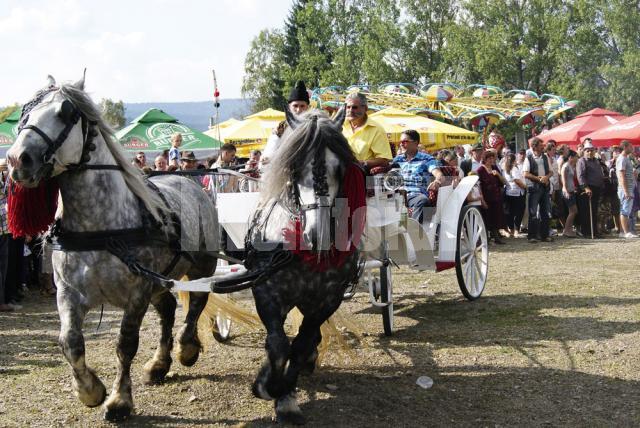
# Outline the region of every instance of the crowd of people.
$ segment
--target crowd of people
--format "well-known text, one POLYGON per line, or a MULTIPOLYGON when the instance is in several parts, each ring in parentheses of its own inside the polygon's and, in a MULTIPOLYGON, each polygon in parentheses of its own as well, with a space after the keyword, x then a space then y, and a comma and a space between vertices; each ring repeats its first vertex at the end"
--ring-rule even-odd
POLYGON ((512 152, 505 144, 490 149, 481 141, 471 147, 468 153, 460 147, 431 154, 418 151, 419 133, 409 130, 403 133, 398 156, 394 159, 405 177, 408 204, 416 220, 422 221, 422 210, 431 203, 428 196, 432 186, 442 184, 442 171, 448 170, 445 175, 460 178, 466 175, 478 175, 478 189, 471 194, 469 202, 480 206, 491 240, 497 244, 505 244, 502 238, 525 236, 532 243, 553 241, 554 234, 572 238, 599 239, 614 233, 621 238, 629 239, 636 238, 636 220, 640 205, 638 180, 640 164, 631 143, 627 140, 613 147, 596 149, 588 138, 573 151, 568 145, 558 145, 552 139, 545 143, 537 137, 530 139, 529 149, 512 152), (418 178, 421 186, 415 185, 418 178))

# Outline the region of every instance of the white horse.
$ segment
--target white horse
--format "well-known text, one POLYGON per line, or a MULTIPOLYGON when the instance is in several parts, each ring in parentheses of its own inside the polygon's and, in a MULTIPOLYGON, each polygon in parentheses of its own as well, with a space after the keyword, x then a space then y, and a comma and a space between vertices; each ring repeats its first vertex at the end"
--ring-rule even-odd
MULTIPOLYGON (((152 359, 144 366, 146 383, 162 382, 171 365, 172 329, 175 319, 176 299, 143 268, 177 279, 186 274, 192 278, 209 277, 215 271, 218 227, 215 206, 192 179, 175 176, 154 177, 148 186, 139 170, 131 166, 98 109, 85 92, 83 78, 80 82, 57 86, 53 78, 23 109, 19 135, 7 155, 13 182, 25 187, 34 187, 45 181, 53 179, 58 181, 64 208, 54 233, 61 248, 53 254, 54 278, 58 288, 57 301, 61 323, 60 346, 73 371, 73 389, 84 405, 92 407, 104 403, 106 420, 118 421, 128 417, 133 408, 130 374, 130 367, 138 347, 140 325, 150 302, 161 318, 159 345, 152 359), (87 311, 107 302, 124 310, 117 347, 118 369, 111 393, 107 400, 105 386, 85 362, 85 346, 82 329, 87 311)), ((191 365, 197 360, 201 344, 197 336, 197 321, 207 301, 208 293, 191 293, 189 310, 179 336, 177 353, 182 364, 191 365)))

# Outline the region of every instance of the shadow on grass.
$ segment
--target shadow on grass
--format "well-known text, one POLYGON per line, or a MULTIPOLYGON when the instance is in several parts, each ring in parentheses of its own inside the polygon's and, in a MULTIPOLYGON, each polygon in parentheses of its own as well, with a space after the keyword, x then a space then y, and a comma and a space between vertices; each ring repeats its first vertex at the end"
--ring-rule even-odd
POLYGON ((526 293, 489 296, 484 296, 477 301, 471 302, 461 299, 452 300, 450 295, 426 297, 417 293, 413 294, 404 294, 398 297, 398 302, 395 306, 395 315, 416 320, 417 324, 396 333, 394 341, 426 341, 443 346, 474 346, 493 342, 505 344, 525 344, 540 340, 558 340, 562 341, 610 339, 616 335, 640 331, 640 321, 620 321, 600 320, 597 315, 599 308, 606 306, 625 308, 640 305, 640 298, 627 298, 562 295, 534 295, 526 293), (561 316, 551 314, 557 310, 568 310, 567 314, 561 316), (571 314, 572 310, 578 311, 576 315, 571 314))
POLYGON ((388 367, 389 377, 380 379, 369 375, 321 371, 311 385, 301 381, 301 389, 318 387, 327 382, 336 383, 338 388, 328 400, 313 400, 300 406, 312 426, 397 426, 399 414, 402 421, 412 421, 412 426, 537 426, 541 425, 590 426, 636 426, 640 420, 640 409, 634 402, 640 382, 616 379, 577 372, 536 367, 521 368, 489 366, 464 366, 428 373, 434 380, 434 386, 426 391, 415 384, 416 378, 424 373, 393 375, 398 368, 388 367), (370 391, 364 400, 362 391, 370 391))

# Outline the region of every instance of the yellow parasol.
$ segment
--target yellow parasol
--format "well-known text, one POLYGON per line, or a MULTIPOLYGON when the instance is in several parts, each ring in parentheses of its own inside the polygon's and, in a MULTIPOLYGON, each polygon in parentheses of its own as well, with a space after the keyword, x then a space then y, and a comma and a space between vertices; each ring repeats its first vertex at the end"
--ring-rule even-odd
POLYGON ((217 139, 223 140, 224 135, 224 131, 234 125, 240 121, 234 118, 231 118, 216 125, 215 125, 208 130, 203 132, 204 134, 217 139))
POLYGON ((232 143, 237 147, 237 157, 248 157, 251 150, 258 149, 262 150, 269 137, 281 121, 285 120, 285 115, 283 112, 270 108, 248 116, 243 120, 238 122, 221 131, 222 137, 225 143, 232 143))
POLYGON ((465 144, 472 144, 476 141, 478 134, 475 132, 413 114, 408 112, 393 108, 388 108, 370 115, 371 119, 378 123, 385 129, 389 141, 395 144, 399 144, 401 133, 404 131, 410 129, 416 130, 420 135, 421 144, 429 151, 433 151, 465 144))

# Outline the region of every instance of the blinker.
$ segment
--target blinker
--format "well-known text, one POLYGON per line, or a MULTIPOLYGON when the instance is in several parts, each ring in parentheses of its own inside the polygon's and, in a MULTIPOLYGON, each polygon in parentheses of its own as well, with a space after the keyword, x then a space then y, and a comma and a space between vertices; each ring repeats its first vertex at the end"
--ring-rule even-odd
POLYGON ((75 107, 70 100, 64 100, 59 107, 56 113, 61 120, 66 124, 70 123, 73 120, 75 111, 76 111, 75 107))

